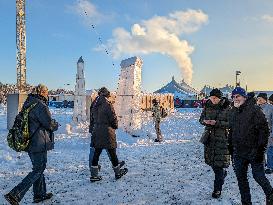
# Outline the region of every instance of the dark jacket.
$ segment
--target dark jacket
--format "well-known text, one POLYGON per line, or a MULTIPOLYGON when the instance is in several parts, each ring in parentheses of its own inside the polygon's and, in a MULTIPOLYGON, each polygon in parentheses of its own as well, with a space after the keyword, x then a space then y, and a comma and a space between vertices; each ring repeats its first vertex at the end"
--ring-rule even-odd
POLYGON ((204 149, 205 162, 210 166, 215 167, 220 167, 227 168, 230 163, 230 156, 228 146, 228 129, 229 125, 228 120, 229 103, 228 99, 224 98, 218 103, 220 104, 214 105, 209 99, 206 103, 202 113, 200 117, 199 121, 202 125, 206 126, 205 128, 210 134, 209 140, 204 149), (215 120, 216 124, 213 126, 204 124, 204 120, 215 120))
POLYGON ((99 148, 110 149, 117 148, 116 136, 115 131, 118 127, 118 123, 116 115, 114 109, 112 105, 104 96, 101 96, 96 99, 91 107, 90 120, 90 128, 89 128, 92 134, 91 141, 91 146, 95 148, 99 148))
POLYGON ((47 100, 43 97, 39 95, 36 95, 30 94, 26 100, 22 108, 26 108, 35 103, 37 103, 35 107, 29 112, 29 127, 30 135, 31 137, 29 146, 27 150, 25 150, 32 153, 39 152, 44 152, 53 149, 54 142, 53 141, 53 132, 57 130, 58 128, 58 123, 57 123, 51 118, 51 114, 47 105, 47 100))
POLYGON ((259 159, 261 162, 263 159, 264 152, 267 146, 269 134, 269 128, 265 116, 260 107, 247 100, 245 103, 238 108, 234 107, 231 109, 230 116, 230 142, 232 145, 235 154, 248 159, 252 160, 259 159))

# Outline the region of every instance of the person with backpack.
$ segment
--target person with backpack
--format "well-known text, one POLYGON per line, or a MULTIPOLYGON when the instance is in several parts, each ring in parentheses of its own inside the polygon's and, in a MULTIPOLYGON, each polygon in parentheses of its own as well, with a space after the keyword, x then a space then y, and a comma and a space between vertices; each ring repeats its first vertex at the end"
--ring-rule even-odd
MULTIPOLYGON (((166 114, 164 113, 163 115, 163 112, 167 112, 164 110, 165 111, 161 110, 163 109, 159 104, 158 100, 157 99, 153 99, 152 102, 152 107, 151 109, 153 118, 155 125, 155 127, 157 138, 153 141, 158 142, 162 142, 163 140, 163 138, 160 127, 161 118, 164 116, 161 116, 166 114)), ((164 117, 166 117, 165 115, 164 117)))
POLYGON ((237 87, 232 91, 233 105, 230 112, 230 131, 229 138, 230 146, 229 146, 233 161, 233 166, 237 179, 241 197, 241 201, 243 205, 252 205, 249 183, 248 180, 248 168, 251 164, 253 178, 262 188, 266 196, 266 205, 273 205, 273 189, 269 181, 265 176, 264 155, 267 148, 268 140, 270 134, 268 124, 265 116, 261 108, 247 99, 246 91, 242 87, 237 87))
POLYGON ((28 119, 29 135, 30 137, 28 146, 25 149, 29 156, 33 167, 31 172, 16 186, 7 194, 3 197, 12 205, 18 205, 24 196, 31 186, 33 186, 33 192, 34 194, 33 203, 38 203, 51 198, 54 195, 51 193, 47 193, 45 179, 44 175, 44 171, 46 167, 47 159, 47 151, 53 149, 54 145, 54 139, 53 132, 58 129, 58 124, 51 116, 48 106, 48 89, 45 85, 39 84, 36 88, 36 94, 29 94, 22 108, 22 111, 31 107, 32 107, 28 114, 28 119))
POLYGON ((210 93, 210 98, 206 101, 205 106, 201 114, 199 122, 206 127, 203 135, 206 135, 206 140, 202 142, 205 146, 204 147, 204 151, 205 163, 210 166, 211 166, 215 176, 214 183, 214 189, 212 193, 212 198, 220 198, 225 178, 227 176, 227 172, 225 169, 229 167, 230 163, 230 155, 228 147, 228 126, 229 128, 228 115, 229 107, 230 103, 227 98, 224 98, 222 92, 218 89, 213 89, 210 93))
POLYGON ((102 177, 98 175, 99 169, 99 164, 98 166, 99 158, 103 149, 106 149, 112 164, 116 179, 120 178, 128 172, 128 168, 121 168, 124 164, 124 162, 120 163, 117 156, 116 152, 117 144, 115 131, 118 127, 118 123, 117 119, 112 103, 107 99, 110 97, 110 93, 108 89, 103 86, 99 91, 99 95, 96 99, 92 105, 91 109, 90 118, 90 124, 89 129, 92 135, 91 139, 91 143, 90 147, 95 149, 93 154, 92 152, 93 157, 91 165, 91 174, 90 181, 94 182, 102 180, 102 177))

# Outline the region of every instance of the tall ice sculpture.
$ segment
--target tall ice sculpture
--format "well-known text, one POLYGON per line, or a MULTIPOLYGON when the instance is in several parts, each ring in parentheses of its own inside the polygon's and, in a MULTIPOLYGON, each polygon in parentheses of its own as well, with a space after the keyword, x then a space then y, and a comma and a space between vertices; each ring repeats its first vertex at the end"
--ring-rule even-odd
POLYGON ((74 97, 74 104, 73 117, 73 121, 77 123, 80 122, 86 121, 87 120, 86 111, 86 94, 85 85, 84 66, 84 62, 81 55, 77 63, 77 68, 76 83, 74 97))
POLYGON ((141 77, 143 61, 138 57, 132 57, 122 61, 120 65, 121 67, 121 72, 117 92, 115 107, 119 123, 119 127, 125 131, 132 135, 137 135, 138 130, 140 130, 142 122, 141 119, 141 77))

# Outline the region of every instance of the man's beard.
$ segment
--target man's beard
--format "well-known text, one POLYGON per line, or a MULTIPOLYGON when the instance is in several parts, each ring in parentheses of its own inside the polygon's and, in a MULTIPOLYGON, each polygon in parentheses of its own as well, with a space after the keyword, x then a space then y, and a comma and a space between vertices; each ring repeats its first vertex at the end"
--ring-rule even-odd
POLYGON ((239 102, 234 102, 234 107, 238 108, 245 102, 241 101, 239 102))

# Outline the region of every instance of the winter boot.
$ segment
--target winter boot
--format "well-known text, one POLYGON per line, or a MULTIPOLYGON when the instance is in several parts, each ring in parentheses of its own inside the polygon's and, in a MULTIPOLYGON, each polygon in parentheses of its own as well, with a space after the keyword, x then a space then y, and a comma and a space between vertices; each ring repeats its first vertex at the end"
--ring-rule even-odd
POLYGON ((119 161, 120 168, 124 166, 125 165, 125 161, 119 161))
POLYGON ((4 194, 5 199, 12 205, 19 205, 19 203, 14 196, 13 196, 9 193, 5 195, 4 194))
POLYGON ((213 191, 212 196, 212 198, 217 198, 215 199, 220 198, 221 194, 221 191, 213 191))
POLYGON ((34 198, 33 203, 39 203, 43 201, 47 200, 53 197, 53 194, 51 193, 47 193, 45 196, 37 198, 34 198))
POLYGON ((162 140, 157 138, 153 141, 156 142, 162 142, 162 140))
POLYGON ((115 173, 115 178, 118 179, 120 178, 128 172, 128 169, 126 168, 121 169, 121 167, 119 163, 118 166, 114 167, 113 168, 113 169, 115 173))
POLYGON ((102 178, 101 176, 98 176, 99 168, 98 166, 91 166, 91 174, 90 181, 93 182, 99 181, 103 179, 102 178))
POLYGON ((266 205, 273 205, 273 192, 268 196, 266 198, 266 205))

